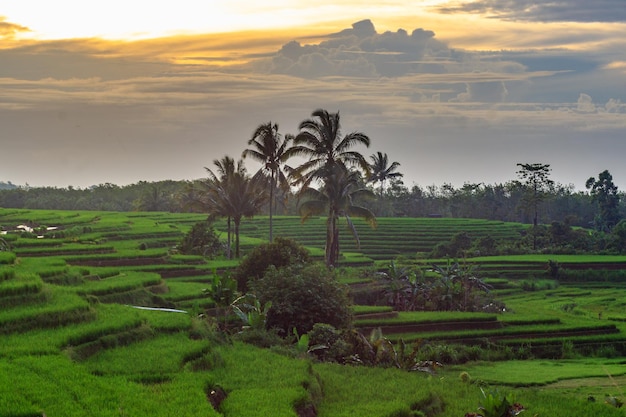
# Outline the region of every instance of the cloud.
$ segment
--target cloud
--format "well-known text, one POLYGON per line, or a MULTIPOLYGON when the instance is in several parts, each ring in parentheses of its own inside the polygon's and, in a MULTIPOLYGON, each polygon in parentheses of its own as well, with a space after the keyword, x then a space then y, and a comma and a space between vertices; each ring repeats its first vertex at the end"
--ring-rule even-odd
POLYGON ((128 43, 87 40, 32 42, 0 51, 1 127, 11 142, 3 145, 3 154, 14 156, 3 162, 3 179, 18 183, 88 186, 102 182, 125 183, 141 179, 196 178, 204 175, 203 167, 225 154, 238 157, 256 126, 270 120, 280 123, 282 133, 297 133, 297 124, 318 107, 341 112, 344 131, 365 131, 372 139, 372 151, 382 150, 401 163, 407 184, 429 184, 504 181, 514 177, 516 162, 544 161, 563 171, 558 181, 576 181, 586 157, 589 170, 581 180, 609 168, 618 182, 626 173, 618 157, 626 151, 622 133, 626 130, 626 89, 623 63, 605 50, 583 51, 565 50, 483 51, 459 50, 438 39, 434 32, 424 28, 378 33, 371 21, 361 21, 344 30, 313 38, 262 37, 255 45, 243 34, 179 37, 128 43), (22 154, 37 159, 29 164, 18 163, 22 154))
POLYGON ((475 0, 459 4, 455 3, 445 4, 436 8, 440 13, 474 13, 504 20, 517 21, 560 22, 596 22, 619 23, 626 22, 626 9, 623 0, 524 0, 475 0))
POLYGON ((24 26, 18 24, 7 22, 5 17, 0 16, 0 39, 11 39, 15 38, 17 34, 23 33, 30 32, 30 29, 24 26))
POLYGON ((305 77, 338 76, 398 76, 409 73, 422 71, 426 68, 441 71, 452 53, 445 44, 435 39, 434 32, 421 29, 414 30, 410 35, 403 29, 393 32, 377 33, 372 22, 368 19, 353 24, 351 28, 327 35, 326 39, 316 44, 302 44, 295 40, 287 43, 267 62, 257 63, 259 69, 264 69, 270 72, 305 77))

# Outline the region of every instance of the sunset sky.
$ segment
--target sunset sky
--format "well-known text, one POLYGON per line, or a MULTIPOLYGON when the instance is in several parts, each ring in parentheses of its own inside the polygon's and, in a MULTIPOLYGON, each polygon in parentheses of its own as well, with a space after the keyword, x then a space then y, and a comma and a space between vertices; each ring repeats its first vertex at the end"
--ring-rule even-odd
POLYGON ((371 138, 371 148, 358 150, 368 156, 380 150, 399 163, 407 186, 475 183, 500 184, 516 178, 517 163, 548 163, 555 181, 583 191, 585 180, 608 168, 620 190, 626 190, 626 8, 624 0, 561 0, 543 1, 451 0, 377 1, 200 0, 154 1, 140 0, 21 0, 0 3, 0 181, 29 186, 85 187, 105 183, 124 185, 142 181, 197 179, 205 176, 204 167, 226 154, 238 158, 255 128, 266 121, 278 122, 281 133, 297 133, 298 124, 318 108, 340 112, 344 133, 361 130, 371 138))

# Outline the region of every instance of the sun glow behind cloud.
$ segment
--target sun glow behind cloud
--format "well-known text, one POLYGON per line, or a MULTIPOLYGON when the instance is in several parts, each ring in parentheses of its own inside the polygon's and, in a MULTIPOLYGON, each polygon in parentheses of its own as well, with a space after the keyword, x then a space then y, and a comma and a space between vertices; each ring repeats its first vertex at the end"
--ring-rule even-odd
MULTIPOLYGON (((569 22, 565 21, 543 22, 503 20, 491 18, 489 13, 482 11, 466 11, 461 6, 483 0, 465 0, 452 2, 448 0, 388 0, 374 3, 361 0, 319 0, 314 3, 298 0, 268 0, 261 2, 250 0, 179 0, 175 1, 125 0, 94 1, 72 0, 19 0, 0 6, 0 24, 3 16, 6 23, 15 25, 15 39, 49 40, 89 38, 123 41, 133 41, 182 35, 223 34, 244 33, 252 43, 254 39, 277 35, 282 43, 286 35, 305 44, 316 35, 333 33, 349 26, 356 21, 375 18, 377 31, 395 31, 399 29, 428 28, 436 33, 437 38, 462 49, 483 50, 519 50, 538 47, 544 48, 593 49, 598 47, 596 37, 605 32, 623 33, 625 25, 621 23, 569 22)), ((203 57, 191 56, 199 64, 203 57)), ((186 59, 176 58, 177 62, 190 62, 186 59)))
POLYGON ((112 0, 106 1, 60 0, 53 1, 41 0, 21 0, 2 5, 0 12, 9 22, 18 22, 28 27, 32 31, 22 33, 22 37, 29 37, 42 40, 98 37, 107 39, 132 40, 192 33, 219 33, 252 30, 268 30, 313 26, 326 33, 328 26, 343 27, 356 20, 376 16, 379 21, 409 12, 415 16, 426 13, 426 8, 443 1, 388 1, 375 4, 359 1, 348 1, 340 2, 324 0, 313 3, 302 1, 268 0, 261 3, 253 0, 242 0, 220 1, 178 0, 174 2, 156 2, 148 0, 112 0))

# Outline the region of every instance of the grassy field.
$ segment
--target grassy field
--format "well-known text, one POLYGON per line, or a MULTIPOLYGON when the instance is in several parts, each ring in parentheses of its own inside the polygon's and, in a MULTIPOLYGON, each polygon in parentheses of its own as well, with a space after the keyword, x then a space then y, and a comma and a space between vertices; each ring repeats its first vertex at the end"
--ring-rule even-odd
MULTIPOLYGON (((565 269, 626 266, 626 257, 545 255, 473 258, 494 285, 494 292, 508 307, 505 313, 393 312, 388 306, 354 305, 356 328, 380 328, 392 340, 427 340, 434 346, 474 339, 476 343, 496 345, 501 354, 527 349, 529 360, 476 361, 443 367, 436 375, 389 369, 317 363, 301 352, 261 349, 242 343, 221 341, 198 314, 213 305, 205 290, 215 274, 235 268, 238 261, 178 255, 171 250, 196 221, 204 220, 204 214, 73 212, 0 209, 0 225, 12 252, 0 252, 0 416, 269 416, 310 416, 313 409, 318 416, 460 416, 477 410, 484 398, 480 388, 514 393, 529 415, 552 416, 580 415, 623 416, 623 410, 605 404, 605 398, 625 398, 623 392, 626 339, 624 281, 559 282, 546 275, 546 263, 554 259, 565 269), (218 408, 211 404, 222 390, 228 395, 218 408), (32 232, 12 232, 21 224, 32 228, 32 232), (539 358, 539 353, 551 352, 552 358, 539 358)), ((464 219, 379 219, 378 230, 357 223, 362 245, 359 249, 346 231, 342 230, 343 266, 339 268, 341 279, 351 286, 370 285, 372 272, 400 256, 410 266, 427 268, 431 263, 446 261, 420 259, 420 255, 459 232, 515 240, 525 225, 464 219), (348 265, 360 265, 371 273, 366 275, 348 265)), ((324 218, 301 224, 298 218, 277 217, 275 235, 291 237, 308 246, 315 258, 323 255, 324 218)), ((267 238, 267 218, 260 217, 242 222, 243 253, 267 238)), ((224 237, 223 222, 216 223, 224 237)))
MULTIPOLYGON (((413 257, 418 253, 428 253, 439 243, 449 241, 455 234, 466 232, 474 239, 489 236, 497 240, 517 239, 527 226, 516 223, 472 219, 390 218, 379 218, 377 227, 373 229, 360 219, 353 220, 359 236, 360 246, 356 242, 345 221, 340 230, 340 245, 346 252, 360 252, 371 259, 378 260, 392 259, 397 256, 413 257)), ((302 224, 298 217, 281 216, 274 220, 274 235, 292 238, 305 246, 323 248, 325 241, 325 218, 313 218, 302 224)), ((269 234, 267 218, 259 217, 242 223, 241 232, 248 236, 266 239, 269 234)))

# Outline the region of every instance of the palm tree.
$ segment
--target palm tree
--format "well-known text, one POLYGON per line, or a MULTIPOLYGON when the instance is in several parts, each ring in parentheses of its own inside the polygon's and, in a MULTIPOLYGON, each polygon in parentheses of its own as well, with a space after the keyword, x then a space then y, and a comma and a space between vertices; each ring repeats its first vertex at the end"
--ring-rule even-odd
POLYGON ((340 215, 345 215, 354 231, 349 215, 360 216, 371 222, 375 222, 374 215, 368 210, 353 204, 352 199, 353 194, 363 194, 360 185, 360 173, 349 168, 360 168, 367 176, 369 172, 369 165, 361 153, 351 149, 356 145, 362 144, 368 147, 370 143, 369 137, 360 132, 352 132, 342 137, 339 113, 331 113, 322 109, 317 109, 312 114, 313 118, 305 120, 300 123, 298 135, 294 139, 294 145, 286 152, 287 156, 305 157, 307 161, 295 168, 290 168, 290 175, 294 185, 301 185, 299 197, 308 196, 309 200, 304 202, 300 208, 300 213, 303 221, 314 214, 320 214, 324 208, 328 210, 326 246, 326 266, 334 266, 338 260, 339 246, 337 220, 340 215), (319 191, 313 188, 312 182, 321 182, 319 191))
POLYGON ((230 249, 231 238, 230 227, 231 218, 234 225, 235 245, 235 257, 240 257, 240 239, 239 230, 242 217, 251 217, 258 213, 267 200, 267 194, 264 181, 259 177, 249 177, 241 159, 235 166, 234 160, 227 156, 220 160, 214 161, 220 175, 216 175, 211 169, 206 168, 210 176, 205 182, 205 195, 203 200, 210 213, 217 216, 223 216, 228 218, 228 244, 230 249))
POLYGON ((395 161, 389 165, 387 154, 379 151, 375 154, 371 155, 372 162, 370 166, 371 173, 368 177, 367 181, 373 183, 380 182, 380 196, 382 199, 383 195, 384 187, 386 180, 403 177, 403 173, 395 172, 400 165, 401 164, 395 161))
POLYGON ((288 156, 287 152, 290 143, 293 139, 292 135, 283 136, 278 133, 278 124, 269 122, 257 127, 248 143, 254 147, 243 151, 242 158, 249 156, 253 159, 264 164, 256 175, 269 176, 269 241, 273 242, 273 217, 275 202, 275 191, 279 184, 283 190, 289 190, 289 183, 285 174, 281 167, 286 161, 288 156))
POLYGON ((236 165, 233 158, 229 156, 225 156, 221 159, 212 161, 217 168, 217 173, 206 167, 205 168, 210 177, 201 183, 201 189, 199 199, 201 207, 209 212, 210 217, 227 217, 227 257, 231 259, 231 250, 232 234, 231 223, 232 215, 226 191, 229 180, 234 176, 235 172, 240 172, 245 173, 245 168, 240 160, 236 165))
POLYGON ((361 153, 351 150, 355 145, 362 144, 369 148, 370 138, 361 132, 352 132, 342 137, 339 113, 330 113, 322 108, 314 111, 311 115, 316 119, 308 119, 301 122, 298 135, 294 139, 294 145, 286 153, 288 157, 303 157, 307 159, 303 164, 295 168, 290 169, 290 176, 294 181, 294 185, 300 185, 304 188, 309 187, 312 182, 316 180, 325 181, 325 176, 334 170, 329 169, 332 165, 339 164, 350 167, 359 167, 368 175, 370 167, 361 153))
POLYGON ((340 217, 345 217, 347 222, 358 245, 360 246, 360 241, 351 217, 363 217, 372 227, 376 227, 376 217, 370 210, 355 203, 356 199, 363 196, 372 196, 372 192, 362 186, 361 176, 359 172, 347 169, 343 164, 337 164, 328 168, 328 172, 324 172, 324 183, 319 190, 311 187, 304 188, 300 194, 306 199, 299 207, 302 223, 312 216, 328 212, 327 223, 327 231, 325 253, 325 260, 328 267, 336 266, 339 256, 339 233, 338 222, 340 217))
POLYGON ((169 206, 167 197, 165 193, 159 185, 159 183, 154 183, 147 186, 147 187, 143 192, 139 199, 134 202, 137 210, 142 211, 164 211, 168 210, 169 206))

